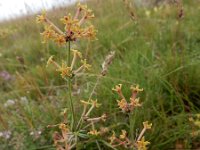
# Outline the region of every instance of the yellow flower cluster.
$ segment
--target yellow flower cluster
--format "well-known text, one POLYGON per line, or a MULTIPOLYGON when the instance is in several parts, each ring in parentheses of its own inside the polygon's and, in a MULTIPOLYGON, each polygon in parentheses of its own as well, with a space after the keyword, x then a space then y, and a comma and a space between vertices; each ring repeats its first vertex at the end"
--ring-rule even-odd
POLYGON ((71 132, 69 128, 66 124, 62 123, 57 125, 61 131, 61 133, 55 132, 53 135, 54 144, 57 148, 58 149, 69 149, 70 147, 70 143, 68 143, 68 139, 70 138, 71 134, 71 132), (59 143, 63 143, 64 146, 63 146, 59 143))
POLYGON ((64 25, 64 31, 61 30, 55 25, 47 18, 46 12, 44 12, 40 15, 37 16, 36 21, 38 23, 42 23, 45 25, 45 29, 43 33, 40 34, 43 36, 44 42, 47 42, 47 40, 52 40, 61 46, 62 45, 69 41, 75 41, 80 38, 92 39, 96 39, 96 35, 97 31, 94 27, 93 25, 86 26, 82 25, 88 20, 95 17, 94 16, 93 12, 89 8, 88 10, 87 5, 82 5, 79 3, 78 2, 76 13, 73 18, 72 15, 70 13, 65 16, 61 19, 60 18, 61 21, 64 25))
POLYGON ((145 141, 145 138, 143 136, 142 139, 138 141, 137 142, 137 146, 138 150, 147 150, 147 145, 151 144, 149 143, 151 142, 145 141))
POLYGON ((200 134, 200 114, 195 114, 194 116, 189 118, 189 120, 192 124, 194 127, 193 126, 193 131, 191 132, 191 136, 196 137, 198 137, 200 134))
POLYGON ((145 129, 151 129, 152 125, 152 123, 149 124, 148 121, 144 121, 146 122, 143 122, 143 125, 145 129))
POLYGON ((151 129, 152 123, 149 124, 147 120, 146 122, 143 122, 143 126, 144 126, 142 131, 140 133, 136 141, 131 141, 133 140, 129 139, 128 134, 126 130, 121 130, 121 133, 118 138, 118 135, 117 137, 114 131, 112 131, 112 135, 108 138, 110 140, 110 144, 114 147, 123 146, 125 148, 137 148, 139 150, 145 150, 147 149, 147 145, 151 143, 147 141, 145 141, 144 136, 143 136, 145 132, 147 129, 151 129))
POLYGON ((86 59, 82 60, 81 57, 82 59, 82 53, 77 50, 73 50, 72 48, 71 52, 72 51, 73 58, 70 66, 67 66, 67 65, 63 60, 61 65, 60 66, 57 62, 53 60, 53 56, 50 56, 47 62, 47 66, 51 64, 52 64, 56 67, 58 72, 60 72, 60 73, 62 77, 63 78, 68 77, 72 77, 72 76, 85 70, 89 70, 91 67, 92 66, 88 64, 86 59), (75 64, 77 60, 77 58, 80 58, 81 60, 79 61, 83 64, 81 66, 76 69, 73 68, 75 68, 75 64))
POLYGON ((97 108, 101 106, 100 102, 99 104, 97 100, 93 100, 89 99, 91 100, 85 101, 83 100, 79 101, 85 105, 90 105, 97 108))
POLYGON ((113 147, 123 146, 125 148, 130 148, 134 146, 133 142, 131 142, 131 141, 127 136, 127 131, 125 130, 121 130, 121 133, 118 138, 113 130, 113 133, 111 137, 109 137, 110 143, 112 146, 113 147))
POLYGON ((130 102, 127 102, 127 101, 123 94, 122 89, 122 84, 119 84, 114 87, 116 88, 111 89, 116 92, 117 92, 119 96, 121 99, 122 100, 117 100, 119 108, 124 112, 129 112, 134 111, 132 110, 136 107, 140 107, 141 105, 140 101, 139 103, 139 98, 136 98, 138 93, 144 90, 142 89, 140 89, 138 85, 136 87, 132 86, 131 86, 130 90, 131 88, 132 93, 130 98, 130 102))
POLYGON ((89 135, 93 135, 96 136, 100 134, 100 132, 95 129, 88 132, 89 135))
MULTIPOLYGON (((100 102, 99 104, 97 100, 91 100, 91 99, 87 101, 81 100, 80 102, 84 105, 85 111, 82 115, 84 118, 87 118, 90 114, 94 108, 97 108, 101 106, 100 102), (88 105, 90 105, 90 108, 87 110, 88 105)), ((98 118, 98 119, 96 117, 95 121, 97 119, 99 122, 99 120, 103 120, 107 117, 103 115, 103 116, 98 118)))

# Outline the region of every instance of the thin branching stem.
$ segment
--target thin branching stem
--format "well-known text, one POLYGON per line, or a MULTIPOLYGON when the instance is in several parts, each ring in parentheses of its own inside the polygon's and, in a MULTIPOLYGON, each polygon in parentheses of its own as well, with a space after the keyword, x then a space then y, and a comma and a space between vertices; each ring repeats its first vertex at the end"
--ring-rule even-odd
MULTIPOLYGON (((68 79, 68 91, 70 102, 70 109, 72 114, 71 123, 71 130, 73 131, 75 120, 75 115, 73 103, 72 98, 72 81, 70 77, 68 79)), ((68 43, 68 53, 67 66, 70 66, 71 59, 70 52, 71 52, 70 41, 68 43)))

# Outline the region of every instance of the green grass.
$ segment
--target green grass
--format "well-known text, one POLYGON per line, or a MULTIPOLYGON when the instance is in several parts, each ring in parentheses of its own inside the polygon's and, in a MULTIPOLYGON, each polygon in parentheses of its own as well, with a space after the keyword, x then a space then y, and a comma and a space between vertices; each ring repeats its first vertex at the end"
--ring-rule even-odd
MULTIPOLYGON (((177 17, 177 11, 175 6, 164 7, 156 12, 152 8, 148 8, 151 13, 149 17, 145 15, 146 9, 140 8, 136 8, 136 12, 138 17, 137 21, 132 21, 122 1, 118 0, 110 0, 106 1, 92 1, 87 3, 94 11, 96 16, 95 21, 95 25, 98 30, 97 41, 91 42, 84 41, 76 43, 76 47, 81 50, 84 55, 92 65, 93 69, 90 73, 78 80, 78 84, 81 91, 74 99, 76 104, 76 112, 81 112, 80 107, 78 103, 80 99, 87 99, 95 83, 97 75, 101 70, 100 66, 108 52, 112 50, 116 51, 116 56, 113 63, 110 67, 108 75, 102 78, 98 87, 95 97, 102 103, 103 107, 95 113, 107 112, 110 116, 106 124, 107 125, 124 122, 124 116, 116 114, 117 110, 116 98, 118 98, 111 90, 117 83, 122 83, 125 95, 129 97, 129 86, 132 84, 138 84, 145 89, 140 95, 143 107, 135 111, 128 120, 130 122, 129 133, 133 138, 141 128, 142 122, 148 120, 153 123, 153 129, 146 134, 145 138, 151 142, 149 149, 167 149, 174 148, 178 141, 187 149, 196 148, 196 144, 200 137, 193 138, 190 134, 192 131, 191 123, 187 119, 194 114, 199 113, 200 109, 200 54, 199 50, 200 46, 200 12, 199 14, 200 6, 196 1, 184 1, 184 18, 178 22, 177 17)), ((31 16, 15 20, 10 22, 2 23, 0 32, 9 30, 4 36, 0 36, 0 71, 6 70, 12 75, 14 79, 10 81, 5 81, 0 78, 0 103, 0 131, 9 130, 13 133, 8 141, 0 137, 0 149, 14 149, 18 150, 27 149, 53 149, 51 136, 54 130, 46 128, 47 125, 59 123, 63 118, 59 115, 61 110, 69 105, 68 98, 66 92, 66 84, 53 68, 46 68, 46 61, 50 55, 55 55, 58 60, 66 59, 66 51, 61 47, 57 47, 53 43, 41 44, 41 38, 39 33, 42 31, 42 27, 35 23, 35 17, 31 16), (9 99, 16 99, 16 105, 5 108, 4 103, 9 99), (20 100, 22 96, 26 96, 28 100, 28 104, 21 104, 20 100), (42 131, 42 135, 30 135, 30 131, 42 131), (23 58, 24 64, 19 62, 16 57, 23 58)), ((58 24, 59 18, 65 14, 66 10, 63 8, 55 12, 50 12, 51 19, 58 24)), ((85 149, 92 149, 94 145, 93 143, 85 143, 85 149)), ((124 126, 120 126, 117 130, 120 131, 124 126)), ((83 149, 83 144, 79 146, 83 149)))

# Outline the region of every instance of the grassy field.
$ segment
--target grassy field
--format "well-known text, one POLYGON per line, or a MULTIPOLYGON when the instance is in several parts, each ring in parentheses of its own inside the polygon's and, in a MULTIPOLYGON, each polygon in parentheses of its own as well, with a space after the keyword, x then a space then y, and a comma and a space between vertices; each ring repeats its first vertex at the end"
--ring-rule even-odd
MULTIPOLYGON (((86 40, 78 41, 72 46, 79 49, 92 65, 92 70, 76 81, 76 85, 73 92, 77 94, 73 97, 75 104, 76 116, 80 115, 82 111, 78 100, 87 99, 92 90, 101 69, 101 65, 106 55, 111 51, 115 51, 116 55, 109 69, 108 75, 101 78, 93 99, 97 98, 103 107, 95 112, 97 115, 106 112, 109 116, 104 125, 108 126, 120 123, 128 122, 129 126, 120 126, 116 129, 119 133, 125 127, 129 135, 134 139, 141 127, 142 122, 148 120, 153 123, 152 130, 148 131, 145 136, 151 143, 148 149, 157 150, 182 149, 199 149, 200 134, 198 134, 200 126, 194 124, 188 119, 195 118, 195 115, 200 113, 200 12, 200 1, 196 0, 190 1, 187 0, 183 1, 183 7, 184 17, 179 19, 180 11, 175 4, 157 6, 146 8, 140 7, 136 7, 128 9, 122 0, 108 0, 106 1, 94 0, 87 3, 90 8, 94 10, 95 15, 94 24, 98 31, 97 38, 99 39, 90 43, 86 40), (119 111, 116 100, 118 97, 113 93, 112 88, 119 83, 123 84, 125 96, 130 95, 129 90, 130 85, 138 84, 145 90, 140 95, 143 104, 141 108, 136 110, 127 118, 117 113, 119 111), (129 11, 133 11, 137 17, 133 20, 129 11)), ((63 47, 59 47, 52 43, 42 44, 40 34, 43 30, 43 27, 35 23, 35 16, 29 16, 0 24, 0 118, 0 149, 5 150, 25 150, 54 149, 52 138, 53 129, 46 126, 60 123, 62 120, 60 113, 63 109, 69 106, 69 102, 66 88, 67 84, 53 68, 46 68, 46 62, 52 54, 59 60, 67 58, 67 53, 63 47)), ((48 13, 49 18, 59 26, 59 19, 67 12, 73 12, 73 5, 72 8, 61 8, 48 13)), ((80 149, 97 149, 95 143, 89 142, 83 145, 79 145, 80 149)), ((98 142, 103 149, 110 149, 100 142, 98 142)))

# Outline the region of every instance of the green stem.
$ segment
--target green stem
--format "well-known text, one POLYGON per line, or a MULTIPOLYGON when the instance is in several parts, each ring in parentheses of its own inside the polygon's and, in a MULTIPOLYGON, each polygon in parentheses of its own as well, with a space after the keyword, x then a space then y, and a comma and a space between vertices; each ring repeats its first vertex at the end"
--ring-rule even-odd
MULTIPOLYGON (((73 103, 72 98, 72 81, 70 77, 68 79, 68 91, 70 102, 70 109, 72 114, 71 123, 71 130, 73 131, 75 120, 75 115, 73 103)), ((68 53, 67 66, 70 66, 71 59, 70 52, 71 52, 70 45, 70 40, 68 43, 68 53)))

